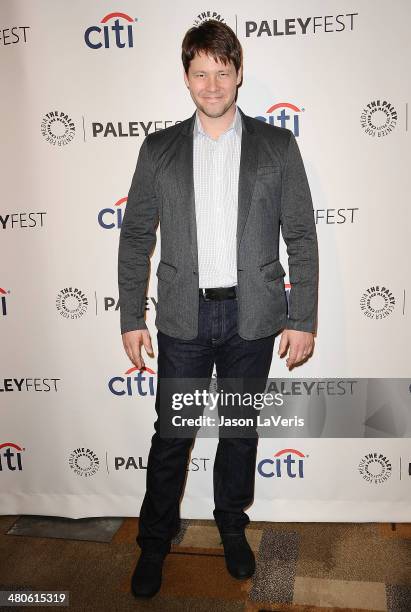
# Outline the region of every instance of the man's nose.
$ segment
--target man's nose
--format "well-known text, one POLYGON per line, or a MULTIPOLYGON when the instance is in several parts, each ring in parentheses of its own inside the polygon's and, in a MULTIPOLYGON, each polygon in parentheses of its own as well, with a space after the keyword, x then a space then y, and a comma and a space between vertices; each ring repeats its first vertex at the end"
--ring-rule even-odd
POLYGON ((216 91, 218 88, 217 78, 214 76, 209 76, 208 80, 207 81, 207 90, 211 91, 212 92, 216 91))

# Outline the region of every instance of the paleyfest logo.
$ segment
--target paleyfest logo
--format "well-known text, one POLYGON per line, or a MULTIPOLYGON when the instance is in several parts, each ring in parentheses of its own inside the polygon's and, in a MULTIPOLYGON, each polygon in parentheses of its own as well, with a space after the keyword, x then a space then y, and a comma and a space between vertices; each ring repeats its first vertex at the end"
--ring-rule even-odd
POLYGON ((139 20, 121 12, 112 12, 103 17, 100 22, 102 25, 89 26, 84 33, 85 44, 92 49, 99 49, 103 48, 107 49, 113 46, 120 48, 133 48, 134 44, 133 37, 133 24, 139 20))
POLYGON ((394 106, 386 100, 382 100, 378 99, 371 102, 363 109, 361 116, 361 126, 367 134, 373 137, 382 137, 387 135, 393 131, 396 125, 398 118, 397 112, 394 106))
MULTIPOLYGON (((143 458, 143 456, 131 456, 127 457, 121 456, 114 456, 114 467, 116 471, 139 470, 147 470, 147 458, 143 458)), ((197 472, 206 472, 211 458, 205 457, 191 457, 186 467, 186 471, 197 472)))
POLYGON ((288 17, 280 19, 274 19, 258 21, 245 21, 245 37, 281 37, 289 35, 308 35, 322 33, 337 33, 345 31, 353 31, 355 22, 354 17, 358 17, 359 13, 347 13, 349 14, 327 15, 319 16, 319 15, 304 17, 288 17))
POLYGON ((383 286, 377 285, 369 288, 365 291, 360 300, 360 307, 366 317, 368 318, 380 320, 389 316, 395 308, 395 297, 389 289, 383 286))
POLYGON ((123 197, 115 203, 112 208, 107 207, 99 211, 98 216, 98 224, 104 229, 115 229, 113 228, 121 229, 122 222, 124 213, 124 208, 122 205, 127 202, 127 197, 123 197))
POLYGON ((392 470, 392 465, 389 459, 382 453, 373 452, 365 455, 361 460, 358 466, 358 471, 368 483, 377 484, 382 484, 391 476, 392 470))
POLYGON ((154 386, 156 372, 148 367, 143 367, 140 371, 137 367, 133 367, 126 371, 124 376, 116 376, 111 378, 108 383, 108 387, 111 393, 118 396, 129 396, 138 395, 143 397, 148 396, 154 396, 155 392, 155 384, 154 386))
POLYGON ((48 143, 54 146, 65 146, 73 140, 75 136, 75 124, 69 115, 62 111, 53 110, 46 114, 43 118, 41 124, 41 133, 48 143))
POLYGON ((309 457, 297 449, 291 448, 285 448, 275 453, 272 458, 266 458, 261 460, 258 464, 257 468, 259 475, 265 478, 281 478, 285 477, 292 478, 304 478, 304 460, 309 457))
POLYGON ((43 217, 47 215, 47 211, 38 212, 30 211, 32 212, 3 213, 0 217, 0 227, 4 230, 24 229, 25 230, 33 228, 43 228, 44 226, 43 217))
POLYGON ((255 118, 271 125, 290 129, 293 133, 295 137, 298 137, 300 133, 300 113, 304 112, 305 108, 300 108, 293 104, 288 102, 279 102, 269 107, 265 114, 257 116, 255 118))

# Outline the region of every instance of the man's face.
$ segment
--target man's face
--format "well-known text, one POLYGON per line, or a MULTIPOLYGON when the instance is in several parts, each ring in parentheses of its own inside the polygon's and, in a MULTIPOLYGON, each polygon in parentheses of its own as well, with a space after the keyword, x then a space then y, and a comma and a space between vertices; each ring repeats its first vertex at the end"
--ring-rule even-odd
POLYGON ((233 62, 224 65, 220 60, 216 61, 213 57, 203 53, 195 55, 190 64, 188 74, 184 73, 184 80, 190 91, 191 96, 197 108, 207 116, 213 118, 217 118, 223 116, 233 104, 236 96, 237 87, 241 81, 242 71, 241 67, 237 75, 233 62))

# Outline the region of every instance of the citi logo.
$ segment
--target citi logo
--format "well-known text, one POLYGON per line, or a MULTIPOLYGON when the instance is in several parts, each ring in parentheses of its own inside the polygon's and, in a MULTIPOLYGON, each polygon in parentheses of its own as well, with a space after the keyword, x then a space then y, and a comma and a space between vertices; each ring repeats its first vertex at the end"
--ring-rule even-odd
POLYGON ((275 453, 273 459, 269 458, 263 459, 259 462, 257 469, 260 476, 267 478, 277 477, 278 478, 286 477, 293 478, 304 478, 304 461, 308 456, 303 454, 301 451, 290 448, 286 448, 275 453))
POLYGON ((0 287, 0 315, 5 316, 7 315, 7 304, 6 297, 10 292, 0 287))
POLYGON ((109 230, 115 228, 119 229, 121 228, 124 211, 122 205, 127 202, 127 196, 117 201, 112 208, 105 208, 98 212, 98 222, 101 228, 109 230))
POLYGON ((117 376, 110 379, 108 383, 108 387, 111 393, 118 396, 129 396, 138 395, 143 397, 148 396, 154 396, 155 392, 154 384, 155 376, 155 371, 147 367, 143 367, 140 371, 137 367, 133 367, 126 371, 124 376, 117 376))
POLYGON ((21 447, 14 443, 7 442, 0 444, 0 471, 6 470, 13 471, 17 470, 22 472, 22 458, 21 454, 25 449, 21 447))
POLYGON ((101 21, 102 26, 92 26, 86 29, 84 36, 85 42, 88 47, 92 49, 100 49, 103 47, 107 49, 114 45, 118 48, 133 48, 133 25, 137 20, 124 13, 118 12, 114 12, 106 15, 101 21), (114 19, 114 23, 107 23, 114 19))
POLYGON ((256 116, 255 118, 271 125, 289 129, 293 132, 294 136, 298 137, 300 133, 300 113, 304 112, 305 108, 300 108, 291 103, 285 102, 281 102, 271 106, 264 115, 256 116))

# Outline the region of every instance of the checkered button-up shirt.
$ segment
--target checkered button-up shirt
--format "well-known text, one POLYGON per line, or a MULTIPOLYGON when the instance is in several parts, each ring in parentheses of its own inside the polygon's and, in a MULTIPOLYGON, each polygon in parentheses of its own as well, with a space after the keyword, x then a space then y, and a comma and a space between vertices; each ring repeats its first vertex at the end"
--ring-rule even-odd
POLYGON ((216 141, 207 135, 203 128, 197 110, 193 138, 193 162, 199 272, 199 288, 232 286, 237 284, 236 239, 238 203, 238 186, 241 146, 242 122, 238 107, 231 125, 216 141))

